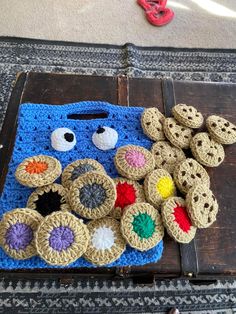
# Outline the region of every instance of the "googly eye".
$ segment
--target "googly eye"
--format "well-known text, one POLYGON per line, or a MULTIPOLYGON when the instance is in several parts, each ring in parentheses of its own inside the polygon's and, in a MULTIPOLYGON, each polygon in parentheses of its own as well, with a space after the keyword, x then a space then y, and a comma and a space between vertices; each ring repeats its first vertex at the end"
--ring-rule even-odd
POLYGON ((67 128, 58 128, 52 132, 51 137, 51 145, 55 150, 64 152, 73 149, 76 144, 76 137, 74 133, 74 132, 67 128))
POLYGON ((103 127, 100 127, 93 133, 92 138, 93 143, 98 149, 103 150, 107 150, 114 149, 116 144, 118 140, 118 135, 117 131, 109 127, 101 126, 103 127))

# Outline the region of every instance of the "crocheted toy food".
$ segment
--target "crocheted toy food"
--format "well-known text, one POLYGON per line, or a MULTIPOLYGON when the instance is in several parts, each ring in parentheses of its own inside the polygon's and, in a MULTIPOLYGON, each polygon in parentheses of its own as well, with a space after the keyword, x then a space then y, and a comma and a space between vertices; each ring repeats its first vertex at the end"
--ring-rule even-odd
POLYGON ((72 150, 76 144, 76 137, 73 131, 67 128, 58 128, 54 130, 51 135, 51 147, 57 151, 64 152, 72 150))
POLYGON ((28 158, 27 158, 20 163, 16 170, 15 175, 16 178, 19 183, 25 186, 32 187, 39 187, 47 185, 52 183, 60 176, 62 171, 60 162, 56 158, 49 156, 43 155, 40 155, 28 158))
POLYGON ((69 200, 72 210, 79 214, 81 216, 85 218, 92 219, 96 219, 104 217, 110 213, 114 206, 116 199, 116 188, 115 184, 111 178, 105 174, 94 171, 91 171, 81 176, 73 182, 70 188, 69 193, 69 200))
POLYGON ((35 236, 36 245, 37 251, 40 257, 46 261, 49 265, 65 266, 73 262, 83 255, 87 248, 89 240, 89 232, 87 227, 80 218, 79 219, 69 212, 55 212, 45 218, 44 219, 39 226, 35 236))
POLYGON ((153 155, 146 149, 142 147, 133 145, 127 145, 119 148, 116 153, 114 160, 115 165, 117 170, 120 175, 132 180, 139 180, 145 177, 148 173, 154 169, 155 165, 155 161, 153 155))
POLYGON ((193 130, 187 127, 182 125, 177 121, 173 118, 166 118, 163 124, 163 128, 165 135, 171 143, 175 146, 179 148, 185 149, 189 148, 189 147, 193 132, 193 130))
POLYGON ((43 216, 50 214, 55 211, 64 210, 70 210, 69 203, 68 205, 67 197, 68 191, 62 185, 55 183, 52 184, 38 188, 30 195, 27 203, 27 207, 36 210, 43 216))
POLYGON ((164 140, 165 138, 164 132, 163 129, 163 125, 162 127, 165 118, 163 114, 156 108, 148 108, 143 111, 143 113, 141 119, 141 123, 143 130, 144 133, 150 138, 155 141, 164 140))
POLYGON ((27 259, 37 254, 35 244, 35 233, 39 225, 43 218, 37 211, 31 209, 25 208, 18 208, 4 214, 2 219, 0 223, 0 244, 6 253, 13 258, 20 260, 27 259))
POLYGON ((186 204, 183 198, 177 197, 171 197, 164 202, 162 206, 161 214, 162 216, 163 222, 169 235, 173 238, 178 242, 183 243, 188 243, 195 237, 196 231, 196 227, 193 226, 186 209, 186 204))
POLYGON ((99 126, 99 128, 93 133, 92 137, 92 141, 95 146, 99 149, 105 151, 110 150, 115 148, 118 140, 118 134, 116 130, 112 128, 105 126, 99 126))
POLYGON ((166 170, 162 169, 156 169, 147 175, 144 181, 144 189, 146 198, 150 204, 151 204, 156 207, 157 207, 166 199, 175 195, 176 193, 175 185, 173 180, 171 176, 166 170))
POLYGON ((175 105, 172 109, 172 112, 175 119, 181 124, 187 127, 192 128, 200 128, 204 121, 204 119, 202 115, 195 107, 184 104, 177 104, 179 105, 175 105))
POLYGON ((197 185, 188 191, 186 198, 187 210, 190 218, 194 226, 201 228, 206 228, 213 224, 216 218, 218 211, 218 204, 216 199, 213 193, 210 189, 203 185, 197 185))
POLYGON ((190 145, 192 153, 196 160, 203 165, 207 166, 208 167, 216 167, 220 165, 223 161, 225 157, 225 154, 223 146, 215 141, 208 133, 204 132, 200 132, 195 135, 192 139, 190 145))
POLYGON ((62 185, 67 188, 69 188, 74 180, 75 180, 80 176, 90 171, 96 171, 104 173, 106 173, 105 169, 104 168, 100 163, 93 159, 85 158, 86 159, 77 160, 71 163, 67 166, 66 167, 62 173, 62 185))
POLYGON ((196 185, 206 185, 208 188, 210 185, 210 179, 205 169, 195 160, 191 158, 187 158, 187 159, 179 163, 176 167, 173 174, 174 174, 174 179, 176 184, 178 188, 182 193, 186 194, 190 188, 196 185))
POLYGON ((155 246, 160 242, 164 235, 164 230, 160 214, 158 212, 154 207, 147 203, 137 203, 127 207, 123 214, 121 218, 121 231, 123 236, 131 247, 138 249, 136 250, 144 251, 148 250, 155 246))
POLYGON ((151 151, 155 159, 156 167, 158 168, 162 168, 166 170, 170 173, 173 173, 174 169, 179 162, 183 161, 186 157, 182 149, 178 148, 174 146, 170 143, 166 141, 161 141, 154 143, 151 149, 151 151))
POLYGON ((90 234, 90 238, 88 246, 86 252, 84 253, 84 257, 93 264, 101 266, 109 264, 113 262, 118 259, 125 250, 126 244, 125 240, 122 236, 120 229, 120 223, 116 220, 110 217, 107 217, 96 220, 90 221, 87 225, 90 234))
POLYGON ((216 141, 221 144, 232 144, 236 142, 236 125, 235 125, 229 121, 222 117, 216 115, 212 115, 207 118, 206 123, 207 128, 212 138, 216 141))
POLYGON ((117 219, 120 219, 122 215, 124 210, 126 207, 135 203, 145 202, 144 190, 143 189, 142 185, 137 182, 130 180, 122 178, 115 178, 114 182, 116 186, 116 191, 117 195, 114 207, 110 213, 109 215, 117 219))

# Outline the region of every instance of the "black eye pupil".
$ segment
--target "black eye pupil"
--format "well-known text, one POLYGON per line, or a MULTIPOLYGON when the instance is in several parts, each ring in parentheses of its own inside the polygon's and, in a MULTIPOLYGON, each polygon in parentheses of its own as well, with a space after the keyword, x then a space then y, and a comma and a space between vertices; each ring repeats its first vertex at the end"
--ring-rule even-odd
POLYGON ((74 135, 71 133, 65 133, 64 136, 65 140, 69 142, 73 142, 74 138, 74 135))
POLYGON ((96 132, 96 133, 100 134, 105 132, 105 129, 103 127, 99 127, 96 132))

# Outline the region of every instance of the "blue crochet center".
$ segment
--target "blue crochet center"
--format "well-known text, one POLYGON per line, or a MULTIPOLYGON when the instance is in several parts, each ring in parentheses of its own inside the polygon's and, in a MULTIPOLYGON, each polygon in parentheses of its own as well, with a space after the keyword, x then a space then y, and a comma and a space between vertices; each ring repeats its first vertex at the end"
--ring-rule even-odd
MULTIPOLYGON (((89 158, 95 159, 104 166, 108 174, 112 177, 118 177, 113 161, 116 149, 105 151, 100 150, 96 148, 92 141, 92 136, 99 126, 107 126, 113 128, 117 131, 119 136, 116 148, 129 144, 138 145, 150 149, 152 145, 152 141, 143 133, 141 125, 141 115, 144 109, 140 107, 125 107, 110 104, 106 102, 96 101, 85 101, 82 102, 64 105, 31 104, 31 103, 21 104, 19 111, 18 126, 14 149, 5 183, 4 189, 0 199, 0 219, 5 212, 18 208, 26 207, 27 200, 33 189, 28 188, 21 185, 15 179, 14 174, 17 167, 25 158, 40 154, 48 155, 57 158, 61 162, 63 169, 70 163, 78 159, 89 158), (77 142, 76 146, 71 151, 65 152, 55 151, 51 146, 50 136, 54 129, 65 127, 70 129, 75 133, 77 142), (105 113, 108 117, 89 120, 84 120, 72 119, 70 115, 91 114, 95 113, 105 113)), ((129 247, 126 250, 119 259, 106 267, 118 266, 141 265, 158 261, 161 257, 163 249, 163 242, 161 241, 157 246, 146 252, 140 252, 129 247)), ((0 269, 6 269, 37 268, 52 268, 37 256, 23 261, 15 260, 6 255, 0 247, 0 269)), ((68 267, 96 267, 82 258, 80 258, 68 267)))

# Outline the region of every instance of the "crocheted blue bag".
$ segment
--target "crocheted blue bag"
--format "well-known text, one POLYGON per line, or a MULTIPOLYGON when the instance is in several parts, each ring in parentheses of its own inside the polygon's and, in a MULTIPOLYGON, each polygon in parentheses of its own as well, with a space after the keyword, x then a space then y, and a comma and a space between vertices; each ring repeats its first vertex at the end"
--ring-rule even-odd
MULTIPOLYGON (((16 180, 14 174, 17 167, 25 158, 40 154, 52 156, 60 160, 63 168, 73 161, 78 159, 89 158, 97 159, 105 168, 108 174, 112 177, 118 176, 113 161, 116 149, 102 151, 95 146, 92 141, 92 136, 99 126, 105 126, 110 127, 116 130, 118 134, 118 141, 115 148, 129 144, 140 145, 150 150, 152 142, 142 131, 141 122, 141 115, 144 109, 140 107, 125 107, 110 104, 106 102, 85 101, 83 102, 57 106, 44 104, 35 104, 27 103, 20 106, 17 132, 13 154, 10 162, 3 192, 0 199, 0 219, 5 212, 17 208, 25 207, 29 196, 33 190, 19 184, 16 180), (76 136, 77 143, 73 150, 65 152, 57 151, 52 148, 50 138, 52 133, 55 129, 64 127, 71 129, 76 136), (91 119, 74 119, 87 114, 96 114, 101 118, 91 119)), ((158 261, 161 257, 163 249, 163 240, 157 246, 145 252, 138 251, 128 246, 126 250, 118 260, 106 267, 118 266, 141 265, 158 261)), ((53 268, 38 257, 34 257, 26 260, 15 260, 6 255, 4 251, 0 247, 0 269, 53 268)), ((67 267, 96 267, 82 258, 80 258, 67 267)))

